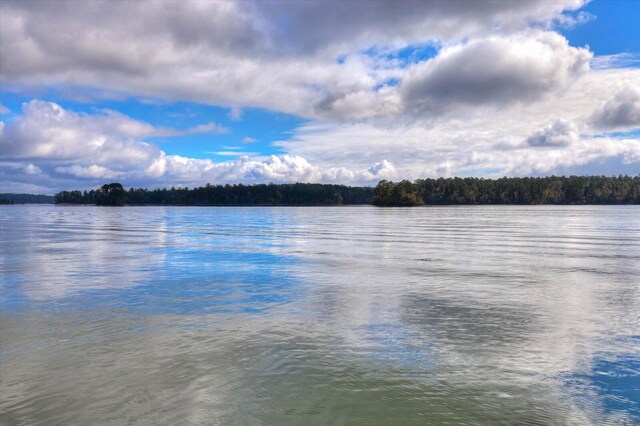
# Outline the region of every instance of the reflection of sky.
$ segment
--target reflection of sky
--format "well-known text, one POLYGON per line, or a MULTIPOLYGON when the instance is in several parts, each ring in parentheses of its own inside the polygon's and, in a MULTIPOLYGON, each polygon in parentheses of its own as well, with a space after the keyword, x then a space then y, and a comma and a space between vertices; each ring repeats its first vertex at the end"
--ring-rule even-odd
MULTIPOLYGON (((447 389, 469 389, 480 394, 526 400, 528 389, 537 388, 545 404, 579 411, 566 416, 611 419, 607 413, 639 419, 637 378, 640 371, 637 340, 640 308, 640 215, 629 207, 516 207, 405 209, 341 208, 83 208, 40 206, 9 206, 0 210, 2 233, 2 313, 5 330, 25 318, 50 315, 64 319, 64 327, 77 327, 74 318, 92 318, 96 330, 121 318, 141 325, 124 327, 142 334, 150 331, 142 325, 171 315, 169 322, 190 326, 203 321, 202 338, 242 352, 256 374, 297 374, 303 369, 321 368, 317 380, 335 380, 335 366, 382 385, 402 379, 425 392, 446 382, 447 389), (233 323, 233 328, 213 338, 209 320, 219 325, 224 319, 233 323)), ((178 333, 163 337, 163 347, 184 338, 178 333)), ((230 354, 224 354, 229 371, 239 368, 230 354)), ((3 354, 11 353, 11 341, 4 341, 3 354)), ((229 372, 228 382, 238 380, 229 372)))
MULTIPOLYGON (((35 218, 21 219, 18 215, 6 217, 3 223, 3 247, 12 246, 11 250, 3 250, 3 307, 9 310, 20 305, 27 310, 31 300, 40 301, 42 307, 57 307, 62 298, 67 309, 82 306, 104 307, 113 306, 150 314, 168 313, 259 312, 269 306, 286 302, 295 292, 289 289, 291 281, 286 274, 287 265, 292 262, 293 257, 271 252, 280 250, 282 243, 270 241, 268 234, 258 235, 260 226, 241 229, 243 219, 248 219, 242 212, 235 217, 232 211, 223 211, 223 218, 213 216, 209 225, 195 223, 188 210, 180 217, 172 217, 165 210, 151 219, 145 216, 148 209, 137 209, 130 218, 123 209, 88 210, 81 208, 49 208, 37 206, 29 207, 35 218), (49 223, 42 227, 35 226, 35 220, 42 219, 45 212, 49 223), (78 216, 85 222, 73 222, 78 216)), ((260 219, 254 215, 249 222, 260 219)))
POLYGON ((66 303, 88 304, 96 308, 122 305, 131 313, 149 315, 172 314, 251 313, 260 313, 276 305, 291 301, 294 291, 291 280, 280 273, 290 260, 282 256, 277 256, 267 253, 225 252, 189 250, 178 250, 167 253, 166 263, 159 265, 162 270, 151 273, 135 286, 114 291, 110 290, 96 290, 69 297, 66 303), (189 264, 183 261, 184 256, 190 258, 189 264))
MULTIPOLYGON (((576 404, 581 405, 587 410, 591 409, 595 401, 604 408, 605 412, 613 416, 618 416, 621 422, 629 418, 640 421, 640 359, 636 357, 615 357, 611 360, 607 359, 601 359, 596 356, 591 367, 590 371, 582 371, 570 374, 565 379, 566 386, 570 389, 576 404)), ((625 345, 633 342, 621 342, 625 345)))

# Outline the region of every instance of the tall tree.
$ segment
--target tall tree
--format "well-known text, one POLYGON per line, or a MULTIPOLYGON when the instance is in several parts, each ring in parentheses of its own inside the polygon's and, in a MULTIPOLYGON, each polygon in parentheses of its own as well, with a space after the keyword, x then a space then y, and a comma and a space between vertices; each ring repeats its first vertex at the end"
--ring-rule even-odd
POLYGON ((124 204, 125 198, 125 191, 123 187, 120 183, 109 183, 111 184, 106 184, 96 191, 96 205, 113 206, 120 206, 124 204))

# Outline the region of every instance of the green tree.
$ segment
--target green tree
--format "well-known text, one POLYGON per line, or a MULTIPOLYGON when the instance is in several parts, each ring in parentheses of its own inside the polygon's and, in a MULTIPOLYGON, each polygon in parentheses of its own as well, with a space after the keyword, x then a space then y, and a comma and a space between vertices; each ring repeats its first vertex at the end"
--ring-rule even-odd
POLYGON ((407 180, 404 180, 396 184, 390 181, 382 180, 375 189, 374 194, 374 199, 373 204, 379 206, 416 206, 424 204, 423 198, 417 184, 414 184, 407 180))
POLYGON ((96 205, 113 206, 120 206, 124 204, 125 197, 126 193, 123 187, 120 183, 109 183, 111 184, 106 184, 96 191, 95 198, 96 205))

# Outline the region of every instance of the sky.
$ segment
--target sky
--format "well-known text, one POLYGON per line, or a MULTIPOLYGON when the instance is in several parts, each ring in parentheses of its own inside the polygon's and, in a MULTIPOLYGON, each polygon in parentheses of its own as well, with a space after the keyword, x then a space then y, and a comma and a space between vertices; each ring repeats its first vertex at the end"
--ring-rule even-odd
POLYGON ((640 174, 640 24, 640 0, 558 0, 482 1, 478 0, 332 1, 19 1, 0 1, 0 192, 54 193, 64 189, 90 189, 115 180, 129 187, 163 187, 229 183, 314 182, 372 186, 382 179, 394 180, 459 176, 481 177, 640 174))

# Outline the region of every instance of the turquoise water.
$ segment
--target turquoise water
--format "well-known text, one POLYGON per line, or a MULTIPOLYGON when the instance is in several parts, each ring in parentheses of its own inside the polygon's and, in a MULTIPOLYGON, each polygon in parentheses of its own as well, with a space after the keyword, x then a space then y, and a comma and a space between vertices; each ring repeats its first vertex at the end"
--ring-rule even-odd
POLYGON ((248 425, 433 424, 630 425, 640 423, 640 208, 636 206, 501 206, 380 209, 371 207, 296 208, 242 207, 74 207, 25 205, 0 207, 0 413, 1 424, 201 424, 248 425))

